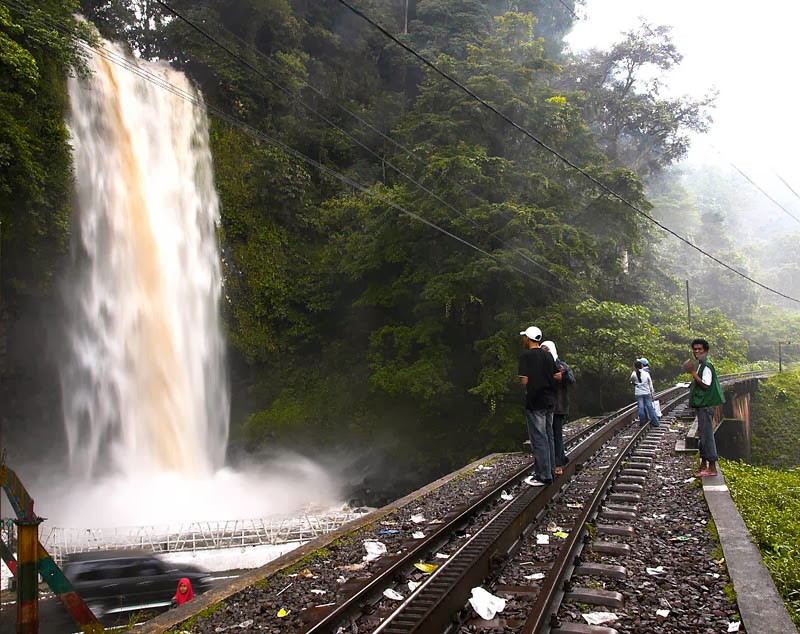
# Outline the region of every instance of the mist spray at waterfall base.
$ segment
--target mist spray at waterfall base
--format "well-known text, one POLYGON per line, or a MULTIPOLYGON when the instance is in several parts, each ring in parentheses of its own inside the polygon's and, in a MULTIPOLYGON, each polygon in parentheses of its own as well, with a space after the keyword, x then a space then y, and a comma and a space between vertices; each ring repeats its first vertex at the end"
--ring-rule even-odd
POLYGON ((217 234, 219 214, 205 112, 193 103, 202 100, 185 76, 164 65, 132 60, 120 48, 105 42, 102 51, 89 59, 90 77, 70 79, 70 121, 76 176, 76 212, 73 221, 72 265, 63 285, 67 319, 61 386, 70 471, 36 498, 40 513, 60 526, 93 527, 266 517, 337 499, 327 473, 298 457, 239 472, 223 467, 229 428, 230 402, 220 311, 223 284, 217 234), (177 89, 164 90, 159 81, 177 89), (192 98, 180 98, 176 90, 192 98))

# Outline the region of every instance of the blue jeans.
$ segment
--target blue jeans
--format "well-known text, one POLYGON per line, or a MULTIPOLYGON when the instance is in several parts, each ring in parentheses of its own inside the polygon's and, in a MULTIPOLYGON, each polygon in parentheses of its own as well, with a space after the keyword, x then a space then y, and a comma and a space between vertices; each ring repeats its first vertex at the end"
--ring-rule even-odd
POLYGON ((696 408, 698 424, 698 446, 700 458, 710 465, 714 465, 718 461, 718 456, 715 442, 713 422, 714 407, 704 407, 700 408, 696 408))
POLYGON ((567 464, 567 460, 564 449, 563 436, 563 425, 566 419, 566 414, 553 414, 553 428, 554 450, 555 461, 553 465, 562 467, 567 464))
POLYGON ((653 426, 659 426, 659 420, 656 414, 653 403, 653 399, 651 395, 637 395, 639 419, 640 419, 640 426, 646 425, 648 421, 648 417, 653 426))
POLYGON ((552 482, 555 476, 554 470, 555 462, 553 428, 553 409, 532 411, 526 409, 526 415, 528 431, 535 460, 535 470, 536 478, 543 482, 552 482))

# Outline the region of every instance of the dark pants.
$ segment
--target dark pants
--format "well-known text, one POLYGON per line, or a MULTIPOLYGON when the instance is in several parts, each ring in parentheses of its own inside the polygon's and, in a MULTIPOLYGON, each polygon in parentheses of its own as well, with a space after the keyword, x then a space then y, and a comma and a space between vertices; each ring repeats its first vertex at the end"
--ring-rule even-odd
POLYGON ((713 418, 715 407, 703 407, 701 408, 696 408, 698 424, 698 440, 699 454, 701 459, 711 465, 716 464, 718 457, 714 435, 713 418))
POLYGON ((563 426, 566 420, 566 414, 553 414, 553 434, 554 444, 555 466, 564 467, 568 461, 565 453, 563 439, 563 426))

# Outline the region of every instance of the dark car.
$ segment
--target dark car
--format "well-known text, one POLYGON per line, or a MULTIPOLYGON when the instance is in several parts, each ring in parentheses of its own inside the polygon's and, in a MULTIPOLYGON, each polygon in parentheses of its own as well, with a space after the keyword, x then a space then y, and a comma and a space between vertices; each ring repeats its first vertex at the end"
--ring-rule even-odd
POLYGON ((98 619, 109 614, 168 607, 176 591, 179 580, 184 577, 189 578, 195 595, 207 591, 212 583, 209 573, 195 566, 167 562, 154 554, 135 550, 115 550, 78 553, 69 556, 62 567, 64 574, 98 619))

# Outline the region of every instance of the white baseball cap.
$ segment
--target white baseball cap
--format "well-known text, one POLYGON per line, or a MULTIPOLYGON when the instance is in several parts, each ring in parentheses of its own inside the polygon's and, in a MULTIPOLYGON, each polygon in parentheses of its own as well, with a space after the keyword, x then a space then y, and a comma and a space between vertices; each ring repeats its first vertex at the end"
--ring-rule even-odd
POLYGON ((529 339, 537 342, 541 341, 542 337, 542 332, 539 328, 534 326, 530 326, 525 330, 519 333, 523 335, 529 339))

